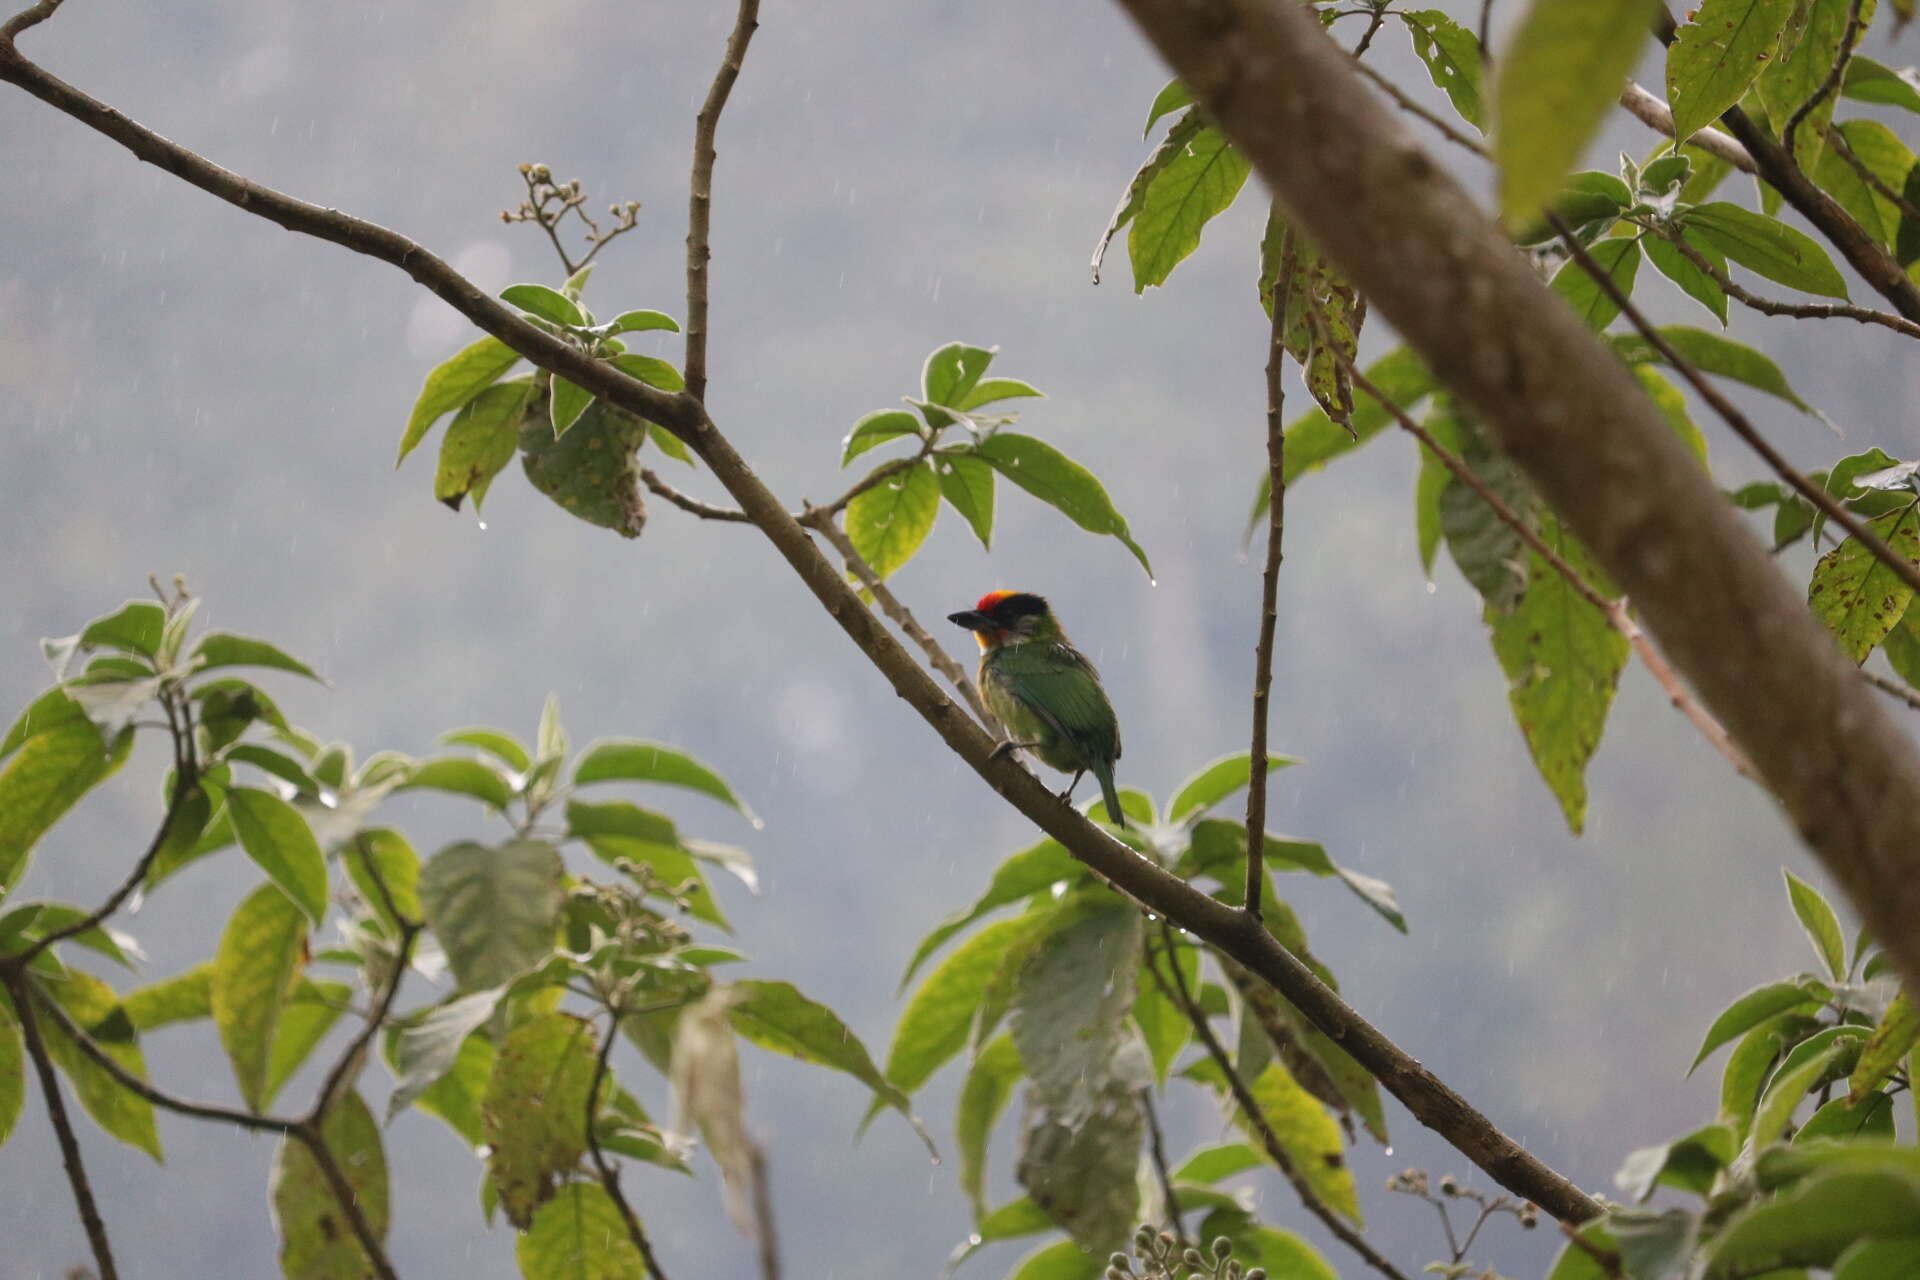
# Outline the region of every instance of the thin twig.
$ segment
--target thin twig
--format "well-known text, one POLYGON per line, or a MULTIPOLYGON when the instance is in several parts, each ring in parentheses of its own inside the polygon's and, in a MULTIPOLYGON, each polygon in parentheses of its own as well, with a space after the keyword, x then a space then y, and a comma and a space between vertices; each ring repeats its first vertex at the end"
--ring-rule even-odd
POLYGON ((1892 680, 1875 672, 1862 671, 1862 678, 1875 688, 1906 703, 1910 707, 1920 711, 1920 694, 1901 682, 1892 680))
MULTIPOLYGON (((1657 132, 1673 139, 1675 132, 1673 115, 1667 103, 1637 83, 1629 81, 1621 93, 1620 104, 1630 114, 1657 132)), ((1704 127, 1686 139, 1675 139, 1676 147, 1687 145, 1716 156, 1749 175, 1756 172, 1756 161, 1743 145, 1729 135, 1717 129, 1704 127)))
POLYGON ((1431 126, 1447 140, 1483 158, 1487 156, 1486 148, 1477 140, 1456 129, 1447 120, 1423 106, 1404 92, 1392 80, 1364 63, 1355 61, 1353 66, 1403 110, 1431 126))
POLYGON ((1780 133, 1782 147, 1789 155, 1793 155, 1796 132, 1805 120, 1839 89, 1862 31, 1863 0, 1851 0, 1846 28, 1843 33, 1839 52, 1827 75, 1811 96, 1792 112, 1780 133))
POLYGON ((1185 978, 1173 956, 1175 944, 1172 926, 1164 918, 1158 923, 1171 977, 1161 974, 1160 965, 1150 957, 1147 969, 1156 986, 1180 1007, 1226 1082, 1247 1123, 1261 1143, 1271 1161, 1291 1185, 1305 1208, 1321 1221, 1328 1231, 1389 1280, 1406 1280, 1405 1276, 1342 1217, 1326 1205, 1299 1171, 1292 1156, 1271 1127, 1259 1105, 1212 1030, 1210 1021, 1186 987, 1185 978))
POLYGON ((100 1275, 100 1280, 117 1280, 118 1275, 106 1228, 100 1215, 51 1059, 38 1027, 33 998, 23 972, 11 968, 4 976, 29 1057, 34 1063, 43 1098, 59 1146, 70 1187, 100 1275))
POLYGON ((1165 1148, 1164 1136, 1150 1087, 1143 1087, 1138 1094, 1139 1103, 1143 1114, 1147 1120, 1151 1158, 1164 1203, 1168 1229, 1172 1232, 1180 1248, 1184 1251, 1190 1243, 1184 1229, 1183 1217, 1176 1193, 1165 1148))
POLYGON ((1548 217, 1573 259, 1581 265, 1641 335, 1757 454, 1789 485, 1870 550, 1875 557, 1915 590, 1920 592, 1920 567, 1898 554, 1831 495, 1791 465, 1732 403, 1652 325, 1571 232, 1564 220, 1549 211, 1548 217))
POLYGON ((1704 255, 1679 232, 1664 224, 1657 224, 1653 230, 1671 244, 1698 269, 1711 278, 1726 294, 1753 310, 1767 315, 1800 318, 1844 318, 1867 324, 1878 325, 1912 338, 1920 338, 1920 324, 1897 315, 1847 303, 1786 303, 1756 295, 1731 279, 1729 273, 1704 255))
POLYGON ((911 612, 885 584, 860 553, 826 508, 810 508, 802 516, 802 524, 816 531, 831 544, 885 615, 922 650, 931 665, 959 691, 969 708, 988 732, 998 735, 1001 731, 999 721, 986 706, 973 681, 961 666, 917 620, 911 612))
POLYGON ((1373 397, 1453 475, 1468 487, 1581 597, 1599 611, 1628 642, 1671 701, 1740 774, 1758 781, 1757 771, 1721 724, 1697 701, 1630 616, 1624 599, 1614 600, 1598 590, 1468 466, 1347 361, 1354 386, 1373 397))
MULTIPOLYGON (((818 511, 830 517, 836 516, 861 495, 888 479, 910 468, 925 459, 931 448, 931 441, 919 453, 906 457, 894 459, 877 468, 855 484, 833 501, 817 508, 809 506, 809 510, 818 511)), ((794 516, 797 521, 805 524, 805 513, 794 516)))
POLYGON ((1373 9, 1369 24, 1352 52, 1352 56, 1357 60, 1363 58, 1370 48, 1372 42, 1385 20, 1388 10, 1386 3, 1377 3, 1373 9))
POLYGON ((422 922, 408 918, 401 913, 377 865, 360 844, 364 866, 389 914, 400 932, 391 963, 391 971, 364 1026, 331 1067, 305 1120, 306 1124, 317 1128, 348 1078, 359 1069, 370 1044, 385 1023, 407 972, 415 942, 423 927, 422 922))
POLYGON ((1476 35, 1483 68, 1491 63, 1490 42, 1491 13, 1493 8, 1494 0, 1481 0, 1476 35))
POLYGON ((0 26, 0 45, 11 45, 20 34, 29 28, 48 20, 65 0, 38 0, 38 2, 19 12, 0 26))
POLYGON ((622 1217, 629 1238, 641 1256, 650 1280, 666 1280, 665 1274, 659 1265, 648 1236, 620 1187, 618 1168, 606 1159, 597 1135, 600 1093, 608 1072, 610 1054, 617 1037, 622 1011, 610 1008, 611 1022, 598 1054, 586 1104, 585 1126, 586 1142, 601 1183, 622 1217))
MULTIPOLYGON (((1267 301, 1270 312, 1269 345, 1265 363, 1266 437, 1269 476, 1268 533, 1255 656, 1250 743, 1249 782, 1246 800, 1246 853, 1244 910, 1256 921, 1261 919, 1264 882, 1264 845, 1268 774, 1268 728, 1273 654, 1277 617, 1277 584, 1283 556, 1286 487, 1285 470, 1284 381, 1286 321, 1292 298, 1297 243, 1295 230, 1289 225, 1284 233, 1280 269, 1267 301)), ((1284 212, 1276 201, 1270 211, 1270 218, 1284 218, 1284 212)))
POLYGON ((680 491, 651 470, 643 468, 638 474, 648 490, 684 511, 703 519, 737 523, 752 523, 751 518, 739 510, 707 503, 680 491))
POLYGON ((747 46, 756 28, 759 0, 740 0, 735 20, 721 62, 696 121, 691 174, 687 243, 687 312, 684 371, 687 395, 704 402, 707 384, 707 358, 712 177, 716 158, 715 139, 719 118, 741 70, 747 46))

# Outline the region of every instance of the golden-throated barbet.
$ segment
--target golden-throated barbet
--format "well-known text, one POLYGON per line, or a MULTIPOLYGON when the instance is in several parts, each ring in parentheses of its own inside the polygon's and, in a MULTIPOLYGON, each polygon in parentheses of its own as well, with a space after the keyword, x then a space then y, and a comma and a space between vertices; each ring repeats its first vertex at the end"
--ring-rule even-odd
POLYGON ((1109 821, 1124 828, 1126 823, 1114 782, 1114 766, 1121 754, 1121 739, 1116 715, 1093 664, 1072 646, 1045 599, 1032 592, 1001 590, 985 594, 972 609, 948 615, 950 621, 974 632, 982 653, 977 682, 988 708, 1000 719, 1009 735, 1000 750, 1027 749, 1049 767, 1074 775, 1061 799, 1069 799, 1082 774, 1091 772, 1098 781, 1109 821))

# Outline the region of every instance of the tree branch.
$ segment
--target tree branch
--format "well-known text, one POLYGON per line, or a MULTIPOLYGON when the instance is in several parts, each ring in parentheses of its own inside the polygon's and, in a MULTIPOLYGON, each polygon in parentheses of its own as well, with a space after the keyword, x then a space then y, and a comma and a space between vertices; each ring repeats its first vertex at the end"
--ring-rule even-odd
POLYGON ((1920 338, 1920 323, 1889 313, 1845 303, 1787 303, 1758 296, 1731 279, 1729 273, 1703 254, 1680 233, 1662 223, 1652 228, 1731 297, 1753 310, 1767 315, 1800 318, 1844 318, 1867 324, 1878 325, 1912 338, 1920 338))
POLYGON ((1171 1174, 1165 1147, 1164 1137, 1150 1087, 1142 1087, 1138 1094, 1139 1103, 1148 1125, 1150 1155, 1165 1208, 1167 1226, 1182 1251, 1190 1245, 1184 1229, 1183 1218, 1171 1174))
MULTIPOLYGON (((1675 130, 1671 109, 1667 103, 1635 82, 1629 81, 1621 94, 1620 105, 1641 122, 1670 138, 1674 138, 1675 130)), ((1743 145, 1727 134, 1709 127, 1703 128, 1685 140, 1675 140, 1680 145, 1690 145, 1726 161, 1744 173, 1756 173, 1756 161, 1743 145)))
POLYGON ((649 469, 642 468, 639 474, 642 481, 650 491, 682 510, 703 519, 737 523, 752 523, 749 517, 737 510, 703 502, 679 490, 649 469))
MULTIPOLYGON (((1323 985, 1309 969, 1245 916, 1142 857, 1057 798, 1045 784, 1015 761, 994 755, 997 741, 957 708, 861 600, 693 399, 660 392, 546 334, 488 296, 423 247, 397 233, 249 182, 144 128, 0 45, 0 80, 14 84, 177 176, 247 212, 399 267, 480 327, 541 367, 560 374, 611 403, 674 431, 705 462, 834 621, 940 738, 994 790, 1116 888, 1238 960, 1282 993, 1317 1027, 1340 1043, 1423 1123, 1433 1128, 1502 1185, 1564 1220, 1580 1223, 1601 1213, 1599 1205, 1519 1146, 1323 985)), ((1362 115, 1378 117, 1379 109, 1363 96, 1362 115)))
POLYGON ((1189 991, 1174 954, 1175 944, 1171 925, 1163 918, 1159 925, 1169 976, 1162 975, 1160 963, 1150 962, 1146 968, 1157 987, 1180 1008, 1226 1082, 1237 1106, 1268 1156, 1293 1189, 1303 1205, 1333 1235, 1389 1280, 1406 1280, 1405 1276, 1367 1241, 1345 1218, 1328 1207, 1300 1172, 1290 1152, 1284 1146, 1213 1031, 1208 1018, 1189 991))
MULTIPOLYGON (((1268 729, 1273 650, 1277 617, 1277 584, 1283 553, 1286 487, 1285 472, 1284 374, 1286 321, 1292 299, 1297 233, 1289 226, 1285 232, 1278 276, 1266 302, 1270 312, 1269 345, 1265 364, 1266 438, 1269 477, 1268 534, 1255 658, 1245 831, 1247 838, 1244 908, 1255 921, 1261 920, 1264 882, 1264 847, 1268 774, 1268 729)), ((1283 210, 1275 203, 1269 218, 1283 219, 1283 210)))
POLYGON ((687 313, 684 372, 687 394, 696 401, 704 401, 707 384, 707 357, 712 176, 716 160, 715 139, 719 119, 740 72, 747 46, 757 28, 758 0, 739 0, 735 23, 707 97, 696 118, 690 190, 687 245, 687 313))
POLYGON ((361 845, 363 863, 399 933, 390 973, 363 1027, 331 1067, 303 1124, 317 1130, 341 1088, 363 1063, 369 1045, 386 1021, 407 971, 413 948, 424 924, 401 915, 377 865, 361 845))
POLYGON ((611 1022, 599 1050, 586 1104, 586 1141, 601 1184, 621 1215, 629 1239, 641 1255, 649 1280, 666 1280, 666 1275, 659 1265, 646 1232, 620 1187, 619 1169, 606 1159, 597 1136, 600 1094, 607 1075, 611 1050, 617 1038, 621 1011, 610 1010, 611 1022))
POLYGON ((1862 678, 1873 687, 1906 703, 1910 707, 1920 711, 1920 693, 1900 682, 1889 679, 1874 672, 1862 671, 1862 678))
POLYGON ((1402 110, 1426 123, 1448 141, 1484 159, 1488 154, 1483 144, 1454 127, 1449 121, 1420 104, 1386 76, 1356 59, 1353 64, 1356 70, 1390 98, 1402 110))
MULTIPOLYGON (((1407 139, 1396 119, 1361 86, 1349 57, 1302 7, 1256 0, 1121 0, 1180 77, 1320 246, 1444 382, 1467 403, 1639 610, 1666 655, 1733 735, 1801 833, 1892 953, 1905 980, 1920 988, 1920 753, 1859 679, 1857 672, 1619 360, 1548 290, 1458 181, 1407 139)), ((1884 253, 1872 251, 1901 277, 1893 295, 1902 314, 1920 319, 1920 294, 1884 253)), ((1767 176, 1778 147, 1735 131, 1767 176)))
MULTIPOLYGON (((2 976, 20 1025, 26 1049, 33 1063, 79 1215, 99 1272, 99 1280, 117 1280, 118 1274, 104 1222, 100 1216, 80 1150, 50 1057, 38 1027, 33 997, 22 971, 9 968, 2 976)), ((43 6, 49 11, 59 3, 53 0, 43 6)))

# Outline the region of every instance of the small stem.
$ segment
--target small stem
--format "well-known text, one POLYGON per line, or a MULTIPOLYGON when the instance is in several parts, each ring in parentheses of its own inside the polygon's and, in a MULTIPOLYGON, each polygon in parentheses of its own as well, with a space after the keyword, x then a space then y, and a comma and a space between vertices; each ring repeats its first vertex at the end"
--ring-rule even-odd
POLYGON ((1658 224, 1652 229, 1669 242, 1698 269, 1711 278, 1730 297, 1761 314, 1799 318, 1843 318, 1884 327, 1909 337, 1920 338, 1920 324, 1900 316, 1848 303, 1786 303, 1756 295, 1731 279, 1729 273, 1704 255, 1679 232, 1664 224, 1658 224))
POLYGON ((1389 78, 1362 62, 1354 61, 1354 67, 1392 100, 1402 110, 1421 120, 1436 130, 1446 140, 1483 158, 1488 154, 1481 143, 1455 128, 1451 123, 1414 100, 1389 78))
POLYGON ((1158 924, 1170 978, 1161 974, 1160 965, 1149 957, 1148 973, 1160 990, 1180 1007, 1217 1068, 1222 1072, 1237 1105, 1273 1163, 1291 1185, 1305 1207, 1319 1219, 1328 1231, 1389 1280, 1406 1280, 1405 1276, 1365 1240, 1345 1219, 1326 1206, 1298 1170, 1292 1158, 1268 1122, 1256 1100, 1212 1031, 1209 1019, 1191 995, 1174 954, 1175 944, 1172 927, 1163 917, 1158 924))
POLYGON ((1862 677, 1875 688, 1906 703, 1910 707, 1920 711, 1920 694, 1901 682, 1895 681, 1874 672, 1862 671, 1862 677))
POLYGON ((1148 1124, 1151 1157, 1165 1205, 1167 1225, 1183 1252, 1189 1245, 1167 1158, 1163 1132, 1154 1102, 1151 1088, 1143 1087, 1138 1094, 1139 1102, 1148 1124))
MULTIPOLYGON (((825 513, 828 517, 837 516, 856 498, 893 476, 923 461, 931 451, 932 444, 930 440, 923 445, 920 452, 909 457, 895 459, 877 468, 833 501, 820 507, 810 509, 825 513)), ((805 522, 805 513, 794 518, 805 522)))
POLYGON ((1384 22, 1387 14, 1387 3, 1377 3, 1373 9, 1369 24, 1352 52, 1352 56, 1357 60, 1364 57, 1368 51, 1375 36, 1384 22))
POLYGON ((735 22, 704 104, 697 115, 690 186, 687 246, 687 321, 685 331, 685 383, 688 396, 702 402, 706 395, 712 177, 716 159, 715 139, 719 119, 740 72, 747 45, 757 27, 758 0, 739 0, 735 22))
POLYGON ((665 1274, 659 1265, 646 1232, 620 1187, 618 1167, 607 1160, 598 1140, 597 1127, 600 1094, 608 1072, 610 1054, 617 1037, 622 1010, 609 1008, 611 1023, 598 1053, 586 1105, 585 1125, 586 1141, 601 1183, 621 1215, 629 1238, 641 1256, 650 1280, 666 1280, 665 1274))
POLYGON ((118 1280, 118 1274, 104 1222, 100 1215, 50 1056, 40 1033, 34 1009, 34 1000, 24 975, 16 969, 5 973, 5 984, 19 1021, 27 1053, 33 1061, 45 1105, 61 1151, 63 1163, 78 1212, 102 1280, 118 1280))
POLYGON ((643 468, 639 474, 642 481, 650 491, 684 511, 703 519, 737 523, 752 523, 751 518, 741 511, 704 502, 680 491, 651 470, 643 468))

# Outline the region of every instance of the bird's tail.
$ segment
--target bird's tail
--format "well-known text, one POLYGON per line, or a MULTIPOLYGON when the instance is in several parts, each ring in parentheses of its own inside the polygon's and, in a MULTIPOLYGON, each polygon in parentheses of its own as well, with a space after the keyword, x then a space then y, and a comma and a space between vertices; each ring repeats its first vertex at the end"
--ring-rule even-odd
POLYGON ((1107 815, 1110 822, 1121 829, 1127 829, 1127 823, 1114 780, 1112 762, 1093 764, 1092 770, 1100 786, 1107 815))

